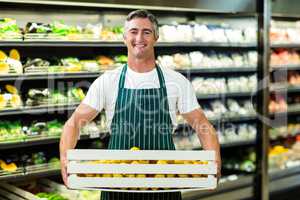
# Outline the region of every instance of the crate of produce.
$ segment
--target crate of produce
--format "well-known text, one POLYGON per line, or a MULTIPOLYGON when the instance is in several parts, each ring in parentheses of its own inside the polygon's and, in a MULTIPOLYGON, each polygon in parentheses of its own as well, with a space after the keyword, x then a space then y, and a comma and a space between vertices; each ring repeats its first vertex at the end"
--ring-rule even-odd
POLYGON ((68 186, 73 189, 97 189, 105 191, 149 192, 165 192, 185 190, 203 190, 216 188, 217 184, 217 177, 216 179, 217 167, 215 161, 215 151, 192 151, 152 150, 92 150, 82 149, 80 150, 68 150, 67 155, 68 163, 67 167, 68 175, 68 186))

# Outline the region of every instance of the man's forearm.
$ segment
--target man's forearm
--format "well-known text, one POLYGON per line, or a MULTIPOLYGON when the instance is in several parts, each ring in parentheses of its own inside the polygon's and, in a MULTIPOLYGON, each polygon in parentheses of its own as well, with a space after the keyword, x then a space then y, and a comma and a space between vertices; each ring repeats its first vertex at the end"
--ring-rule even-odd
POLYGON ((74 149, 77 143, 78 138, 79 134, 79 128, 76 124, 76 123, 71 122, 74 120, 71 118, 65 123, 63 130, 63 131, 60 142, 60 153, 61 157, 64 156, 66 156, 66 153, 68 149, 74 149))

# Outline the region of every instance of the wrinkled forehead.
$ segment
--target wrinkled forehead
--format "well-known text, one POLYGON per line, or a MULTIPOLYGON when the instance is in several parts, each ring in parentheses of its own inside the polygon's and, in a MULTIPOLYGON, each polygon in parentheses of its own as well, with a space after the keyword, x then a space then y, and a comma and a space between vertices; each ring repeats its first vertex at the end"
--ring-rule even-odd
POLYGON ((125 26, 126 30, 136 29, 139 30, 150 30, 154 31, 154 29, 153 25, 149 19, 147 18, 136 18, 129 21, 126 21, 125 26))

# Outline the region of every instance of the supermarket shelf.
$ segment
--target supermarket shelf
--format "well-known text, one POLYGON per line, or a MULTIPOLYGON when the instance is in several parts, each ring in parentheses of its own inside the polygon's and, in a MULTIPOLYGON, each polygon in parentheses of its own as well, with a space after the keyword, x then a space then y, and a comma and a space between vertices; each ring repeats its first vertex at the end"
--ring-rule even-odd
POLYGON ((276 118, 278 115, 279 117, 282 116, 292 115, 296 115, 300 114, 300 104, 296 104, 294 105, 288 105, 288 109, 287 112, 278 112, 270 113, 270 116, 275 116, 276 114, 276 118))
POLYGON ((253 192, 252 188, 253 184, 253 176, 251 175, 247 175, 245 176, 239 177, 239 179, 234 181, 228 181, 224 183, 219 184, 216 190, 210 191, 197 191, 183 192, 182 196, 184 200, 199 200, 197 199, 206 200, 214 200, 235 199, 244 199, 253 197, 253 192))
POLYGON ((54 105, 44 106, 26 107, 15 109, 0 110, 0 116, 16 115, 27 114, 39 114, 43 113, 58 112, 69 111, 76 110, 74 109, 78 106, 78 102, 77 104, 63 105, 54 105))
MULTIPOLYGON (((228 122, 245 122, 252 121, 257 119, 256 115, 252 114, 254 115, 243 116, 245 115, 237 115, 230 117, 213 118, 208 118, 209 121, 213 124, 228 122)), ((179 125, 178 123, 177 129, 192 128, 186 123, 180 123, 179 125)))
POLYGON ((61 174, 60 173, 60 168, 50 168, 48 169, 44 169, 33 171, 29 173, 26 173, 25 171, 18 173, 11 174, 2 176, 0 176, 0 181, 14 181, 12 182, 23 181, 28 180, 34 178, 40 178, 53 176, 61 174))
MULTIPOLYGON (((222 143, 220 144, 221 148, 230 148, 234 147, 249 146, 255 145, 255 140, 246 140, 244 141, 238 141, 232 142, 222 143)), ((199 147, 194 147, 193 149, 193 147, 190 149, 195 150, 200 150, 203 148, 199 147)))
POLYGON ((257 119, 256 115, 252 114, 254 115, 244 116, 240 116, 238 115, 230 117, 224 117, 217 119, 209 119, 210 122, 214 124, 216 124, 222 122, 222 123, 227 122, 244 122, 253 121, 257 119))
POLYGON ((42 73, 23 74, 19 75, 1 75, 0 77, 0 81, 14 81, 19 80, 17 81, 30 80, 40 80, 57 79, 84 78, 96 78, 101 75, 102 72, 81 72, 79 73, 48 73, 50 74, 42 73))
MULTIPOLYGON (((57 79, 61 79, 92 78, 96 78, 100 76, 104 71, 100 71, 102 72, 85 72, 63 73, 37 73, 19 74, 0 75, 0 81, 14 81, 19 80, 17 81, 30 80, 40 80, 57 79)), ((242 67, 238 68, 234 67, 235 68, 220 68, 202 69, 181 69, 175 70, 183 74, 198 74, 217 73, 223 73, 244 72, 256 72, 257 69, 253 67, 242 67)))
POLYGON ((271 179, 270 190, 271 194, 274 194, 279 193, 283 191, 290 190, 292 189, 300 186, 300 167, 298 166, 288 169, 282 170, 280 170, 273 172, 270 173, 270 181, 271 179))
POLYGON ((257 68, 255 67, 249 66, 246 66, 242 67, 222 67, 214 68, 198 68, 200 69, 195 68, 183 69, 176 69, 176 71, 177 71, 184 74, 206 74, 213 73, 211 74, 218 73, 239 73, 246 72, 244 73, 252 72, 256 72, 257 70, 257 68))
POLYGON ((300 70, 300 64, 290 64, 286 65, 274 65, 270 67, 270 71, 278 71, 293 70, 300 70))
MULTIPOLYGON (((121 41, 22 41, 18 42, 14 41, 1 41, 0 44, 0 48, 1 46, 10 47, 126 47, 124 43, 121 41)), ((208 47, 241 48, 256 48, 256 44, 254 43, 220 43, 212 42, 208 43, 198 42, 160 42, 156 44, 156 47, 175 47, 173 46, 180 47, 208 47)))
POLYGON ((274 48, 296 48, 296 49, 300 48, 300 43, 292 43, 290 44, 271 44, 271 46, 269 47, 274 48))
POLYGON ((282 92, 295 93, 300 92, 300 85, 296 85, 282 84, 274 84, 270 85, 270 91, 277 92, 282 92))
POLYGON ((224 148, 228 148, 242 146, 250 146, 255 145, 256 141, 255 143, 255 140, 245 140, 243 141, 238 141, 226 143, 221 144, 221 147, 224 148))
POLYGON ((210 99, 221 98, 238 97, 251 97, 256 96, 256 92, 227 92, 229 93, 215 94, 197 94, 197 99, 200 100, 205 100, 210 99))
MULTIPOLYGON (((52 136, 48 137, 40 137, 30 138, 26 138, 23 140, 18 140, 7 142, 0 142, 0 150, 8 149, 12 149, 25 147, 42 145, 49 144, 54 144, 59 142, 60 140, 60 136, 52 136)), ((78 140, 87 140, 97 138, 99 139, 100 137, 100 133, 96 133, 96 134, 87 135, 87 134, 80 135, 80 139, 78 140)), ((106 133, 104 130, 102 133, 106 133)))

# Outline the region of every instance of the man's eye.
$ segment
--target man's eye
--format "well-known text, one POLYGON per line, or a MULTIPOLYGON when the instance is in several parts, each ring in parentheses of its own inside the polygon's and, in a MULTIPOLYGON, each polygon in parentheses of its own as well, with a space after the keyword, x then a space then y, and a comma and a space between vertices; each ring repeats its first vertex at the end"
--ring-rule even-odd
POLYGON ((137 31, 132 31, 129 33, 133 34, 137 34, 137 31))
POLYGON ((151 34, 151 31, 145 31, 144 33, 147 35, 151 34))

